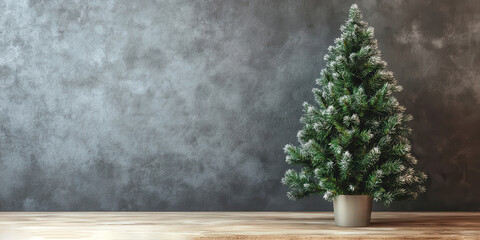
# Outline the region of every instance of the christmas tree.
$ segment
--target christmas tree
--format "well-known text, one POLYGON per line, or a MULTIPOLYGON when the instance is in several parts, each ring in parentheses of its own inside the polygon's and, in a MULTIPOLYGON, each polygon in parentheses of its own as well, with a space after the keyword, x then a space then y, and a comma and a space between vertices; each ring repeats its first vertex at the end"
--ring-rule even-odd
POLYGON ((402 90, 391 72, 386 69, 386 62, 381 60, 373 28, 368 27, 355 3, 349 11, 349 18, 341 28, 341 37, 336 39, 333 46, 329 47, 324 59, 327 63, 316 82, 321 88, 313 88, 316 104, 303 103, 304 111, 300 121, 304 126, 297 135, 300 146, 289 144, 284 147, 287 163, 299 166, 300 170, 288 169, 281 181, 291 189, 287 194, 290 199, 295 200, 311 195, 321 195, 330 202, 336 195, 371 195, 375 201, 380 201, 387 205, 395 200, 414 199, 425 190, 426 174, 413 169, 418 160, 410 153, 411 147, 409 138, 411 131, 407 124, 413 117, 409 114, 404 114, 405 109, 392 94, 402 90))

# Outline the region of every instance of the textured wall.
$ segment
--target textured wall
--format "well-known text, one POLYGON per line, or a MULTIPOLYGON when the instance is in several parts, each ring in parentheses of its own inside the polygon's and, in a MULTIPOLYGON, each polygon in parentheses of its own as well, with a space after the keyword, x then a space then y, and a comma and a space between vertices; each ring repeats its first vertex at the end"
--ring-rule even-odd
MULTIPOLYGON (((103 1, 28 1, 8 0, 0 3, 0 210, 331 210, 331 204, 318 197, 292 203, 285 197, 286 188, 279 183, 287 167, 282 149, 286 143, 296 143, 296 133, 300 128, 301 102, 313 100, 314 80, 324 65, 323 58, 327 48, 339 34, 339 27, 346 19, 351 2, 329 1, 103 1)), ((413 150, 421 162, 418 167, 429 174, 428 192, 418 200, 394 204, 390 209, 419 210, 480 210, 480 114, 478 110, 480 95, 480 3, 472 1, 359 1, 359 6, 370 25, 374 27, 384 58, 404 88, 398 98, 414 116, 413 150)))

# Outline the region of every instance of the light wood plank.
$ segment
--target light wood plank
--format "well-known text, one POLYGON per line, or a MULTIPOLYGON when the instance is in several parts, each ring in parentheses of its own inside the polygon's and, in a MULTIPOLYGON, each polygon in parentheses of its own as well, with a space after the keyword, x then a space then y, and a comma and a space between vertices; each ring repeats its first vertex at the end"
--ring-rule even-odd
POLYGON ((140 240, 147 239, 299 239, 410 239, 480 239, 480 212, 373 212, 372 217, 372 225, 364 228, 345 228, 334 226, 333 213, 327 212, 0 212, 0 240, 9 239, 24 239, 31 240, 54 239, 99 239, 103 240, 118 239, 140 240))

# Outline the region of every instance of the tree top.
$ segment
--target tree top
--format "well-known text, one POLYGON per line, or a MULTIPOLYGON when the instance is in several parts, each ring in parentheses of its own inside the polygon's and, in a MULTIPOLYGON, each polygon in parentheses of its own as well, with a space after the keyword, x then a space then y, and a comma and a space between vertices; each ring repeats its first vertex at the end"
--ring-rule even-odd
POLYGON ((349 14, 349 19, 354 22, 360 22, 362 19, 362 15, 357 5, 358 4, 354 4, 350 7, 349 14))

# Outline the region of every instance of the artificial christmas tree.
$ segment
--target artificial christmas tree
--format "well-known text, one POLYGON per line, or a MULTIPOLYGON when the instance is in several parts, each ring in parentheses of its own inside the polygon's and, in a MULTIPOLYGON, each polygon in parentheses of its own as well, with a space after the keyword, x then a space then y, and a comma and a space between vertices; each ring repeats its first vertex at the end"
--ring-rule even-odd
MULTIPOLYGON (((406 125, 413 117, 408 114, 404 114, 405 108, 399 104, 392 94, 402 90, 391 72, 386 69, 386 63, 380 59, 380 53, 373 35, 373 29, 364 22, 358 7, 354 4, 350 9, 348 21, 341 27, 341 37, 336 39, 334 46, 330 46, 324 59, 327 63, 326 68, 321 71, 317 84, 322 88, 313 89, 317 106, 303 103, 304 113, 300 120, 304 125, 297 135, 300 146, 285 145, 286 163, 301 166, 299 172, 293 169, 287 170, 281 182, 291 188, 287 195, 291 199, 298 199, 314 194, 321 194, 326 200, 334 201, 334 205, 350 206, 351 210, 343 211, 335 209, 335 218, 338 225, 347 226, 357 226, 369 224, 372 199, 389 205, 393 200, 414 199, 425 190, 424 184, 427 178, 424 173, 413 169, 417 161, 410 151, 409 136, 412 130, 406 125), (363 217, 366 224, 356 221, 349 223, 347 213, 364 207, 368 214, 363 217), (363 204, 357 206, 359 200, 351 195, 362 197, 363 204)), ((359 218, 357 213, 353 218, 359 218)))

